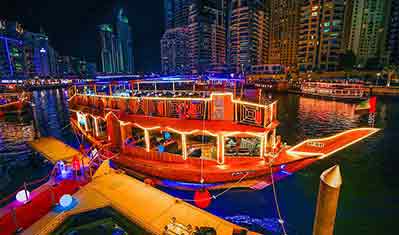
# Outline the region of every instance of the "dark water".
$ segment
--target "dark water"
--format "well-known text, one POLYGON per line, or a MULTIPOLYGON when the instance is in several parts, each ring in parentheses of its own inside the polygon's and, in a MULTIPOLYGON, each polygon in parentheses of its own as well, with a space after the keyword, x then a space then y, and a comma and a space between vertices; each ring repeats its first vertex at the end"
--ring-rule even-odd
POLYGON ((69 126, 69 116, 66 90, 59 89, 53 90, 38 91, 33 93, 32 101, 35 105, 34 110, 26 110, 21 116, 11 115, 6 115, 5 118, 0 118, 0 179, 0 199, 13 192, 25 182, 30 182, 36 179, 39 179, 47 175, 52 167, 49 163, 44 161, 40 158, 34 158, 34 154, 26 143, 26 141, 33 140, 35 133, 35 125, 33 121, 34 112, 37 119, 38 132, 43 136, 53 136, 62 140, 72 145, 76 146, 74 137, 69 126))
MULTIPOLYGON (((312 165, 277 183, 278 199, 282 214, 288 229, 288 234, 311 234, 320 174, 324 170, 336 164, 340 165, 343 178, 343 183, 336 222, 335 234, 397 234, 395 226, 397 211, 399 211, 399 189, 397 181, 398 173, 394 170, 398 163, 399 151, 394 144, 399 144, 399 100, 385 99, 379 99, 376 120, 376 126, 383 129, 379 133, 328 158, 317 162, 312 165)), ((295 95, 279 95, 274 97, 279 99, 279 117, 281 124, 278 132, 288 144, 292 145, 306 138, 326 136, 346 129, 368 125, 368 115, 362 116, 354 114, 354 105, 306 98, 295 95)), ((217 215, 255 230, 264 231, 268 234, 280 234, 272 191, 270 187, 260 191, 240 190, 229 191, 213 201, 208 210, 217 215)), ((76 139, 71 133, 69 127, 64 128, 68 123, 67 98, 64 90, 52 90, 34 93, 34 101, 42 135, 52 135, 76 146, 76 139)), ((6 163, 4 153, 0 159, 1 169, 9 169, 0 171, 0 177, 10 179, 0 184, 1 195, 12 191, 25 180, 29 180, 46 175, 51 166, 43 162, 32 164, 28 153, 16 156, 6 163)), ((26 122, 20 120, 8 121, 0 120, 0 126, 8 125, 20 128, 32 128, 28 117, 26 122)), ((24 148, 21 138, 10 136, 4 137, 4 131, 2 127, 0 146, 18 142, 24 148)), ((193 193, 164 189, 165 191, 182 198, 192 198, 193 193)))

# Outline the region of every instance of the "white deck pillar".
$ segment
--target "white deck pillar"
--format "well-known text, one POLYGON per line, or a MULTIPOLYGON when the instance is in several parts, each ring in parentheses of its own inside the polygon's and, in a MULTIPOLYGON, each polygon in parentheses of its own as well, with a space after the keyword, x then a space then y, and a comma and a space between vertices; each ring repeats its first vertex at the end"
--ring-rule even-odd
POLYGON ((148 153, 150 150, 150 140, 149 131, 146 129, 144 129, 144 136, 145 140, 146 150, 148 153))
POLYGON ((184 160, 188 159, 187 158, 187 141, 186 141, 187 139, 186 134, 182 133, 181 135, 182 147, 182 155, 184 160))

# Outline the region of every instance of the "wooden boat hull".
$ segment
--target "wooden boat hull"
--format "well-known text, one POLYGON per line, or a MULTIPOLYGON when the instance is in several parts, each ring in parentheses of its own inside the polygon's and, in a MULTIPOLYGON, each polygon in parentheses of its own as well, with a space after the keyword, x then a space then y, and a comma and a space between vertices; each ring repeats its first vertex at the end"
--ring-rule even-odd
MULTIPOLYGON (((270 176, 272 171, 274 177, 285 176, 289 175, 311 164, 359 141, 377 132, 377 128, 357 128, 340 133, 326 138, 306 140, 295 146, 283 149, 273 161, 271 167, 268 158, 227 157, 225 162, 221 165, 212 160, 203 160, 196 158, 190 158, 183 160, 181 156, 161 153, 154 151, 147 152, 144 148, 134 147, 118 152, 117 156, 112 159, 116 166, 124 170, 133 175, 139 175, 145 179, 146 177, 157 180, 159 185, 182 187, 177 184, 165 183, 165 180, 195 184, 210 184, 209 188, 232 187, 253 187, 246 182, 251 180, 254 185, 260 182, 264 185, 270 185, 271 180, 270 176)), ((91 142, 95 145, 102 145, 90 133, 83 130, 77 126, 75 120, 71 120, 74 127, 79 131, 91 142)))

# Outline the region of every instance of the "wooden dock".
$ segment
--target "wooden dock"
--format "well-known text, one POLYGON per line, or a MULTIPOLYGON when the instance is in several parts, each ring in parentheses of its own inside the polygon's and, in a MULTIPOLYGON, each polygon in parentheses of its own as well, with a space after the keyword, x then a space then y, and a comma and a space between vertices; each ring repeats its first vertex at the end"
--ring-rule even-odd
POLYGON ((78 156, 79 160, 80 159, 82 158, 82 154, 77 150, 59 140, 52 137, 43 137, 29 142, 28 143, 32 148, 35 151, 39 153, 52 163, 54 164, 59 161, 62 160, 62 161, 71 162, 74 156, 78 156))
MULTIPOLYGON (((26 235, 35 235, 50 234, 67 218, 72 215, 88 211, 107 206, 109 206, 116 210, 134 223, 145 229, 152 234, 163 234, 165 230, 165 226, 171 223, 172 218, 176 218, 176 222, 185 226, 190 225, 194 228, 205 226, 214 228, 218 235, 224 234, 229 235, 233 234, 233 230, 239 230, 244 229, 187 203, 139 181, 124 174, 119 174, 111 170, 111 172, 94 178, 93 181, 86 185, 73 195, 79 202, 77 206, 70 211, 61 213, 53 212, 49 213, 23 232, 26 235)), ((250 232, 247 234, 256 234, 250 232)))

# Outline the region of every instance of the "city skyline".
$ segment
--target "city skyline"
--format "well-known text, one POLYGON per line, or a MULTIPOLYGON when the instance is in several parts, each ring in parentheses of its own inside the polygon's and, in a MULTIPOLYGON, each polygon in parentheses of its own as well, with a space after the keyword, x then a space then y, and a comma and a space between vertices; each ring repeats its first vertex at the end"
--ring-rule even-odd
MULTIPOLYGON (((169 74, 237 73, 258 71, 270 65, 283 66, 283 71, 342 71, 347 61, 350 68, 371 69, 381 69, 389 63, 398 64, 397 43, 397 2, 390 0, 335 0, 331 1, 311 0, 293 0, 287 1, 273 0, 163 0, 156 5, 130 1, 102 1, 97 5, 89 0, 72 8, 73 0, 71 4, 64 3, 60 6, 38 1, 18 7, 19 0, 11 5, 8 12, 0 12, 1 20, 20 23, 25 31, 30 32, 24 39, 36 49, 24 49, 25 54, 39 58, 41 48, 50 54, 57 56, 72 56, 97 64, 98 72, 113 73, 146 73, 151 72, 169 74), (186 43, 175 46, 178 38, 185 38, 186 43), (342 58, 349 58, 353 55, 354 59, 343 62, 342 58), (109 38, 113 43, 106 45, 105 38, 109 38), (108 37, 105 28, 109 28, 112 32, 108 37), (47 14, 51 21, 43 18, 47 14), (125 11, 121 17, 121 8, 125 11), (53 17, 56 12, 58 17, 53 17)), ((41 58, 42 68, 27 62, 24 71, 28 74, 49 75, 55 66, 47 63, 45 58, 41 58)), ((75 60, 71 58, 60 61, 75 60)))
POLYGON ((160 48, 159 41, 162 35, 164 29, 163 12, 163 3, 159 0, 159 4, 154 6, 154 2, 130 1, 95 1, 91 0, 85 1, 80 1, 74 0, 66 2, 30 1, 25 1, 21 0, 11 1, 6 0, 5 5, 8 7, 0 9, 0 20, 17 21, 23 25, 28 31, 37 32, 42 28, 48 35, 51 45, 62 55, 81 57, 93 62, 97 61, 97 47, 96 43, 97 33, 97 25, 107 23, 116 17, 118 9, 123 8, 127 9, 127 15, 133 35, 141 35, 133 37, 133 58, 147 58, 135 60, 136 72, 161 71, 160 58, 160 48))

